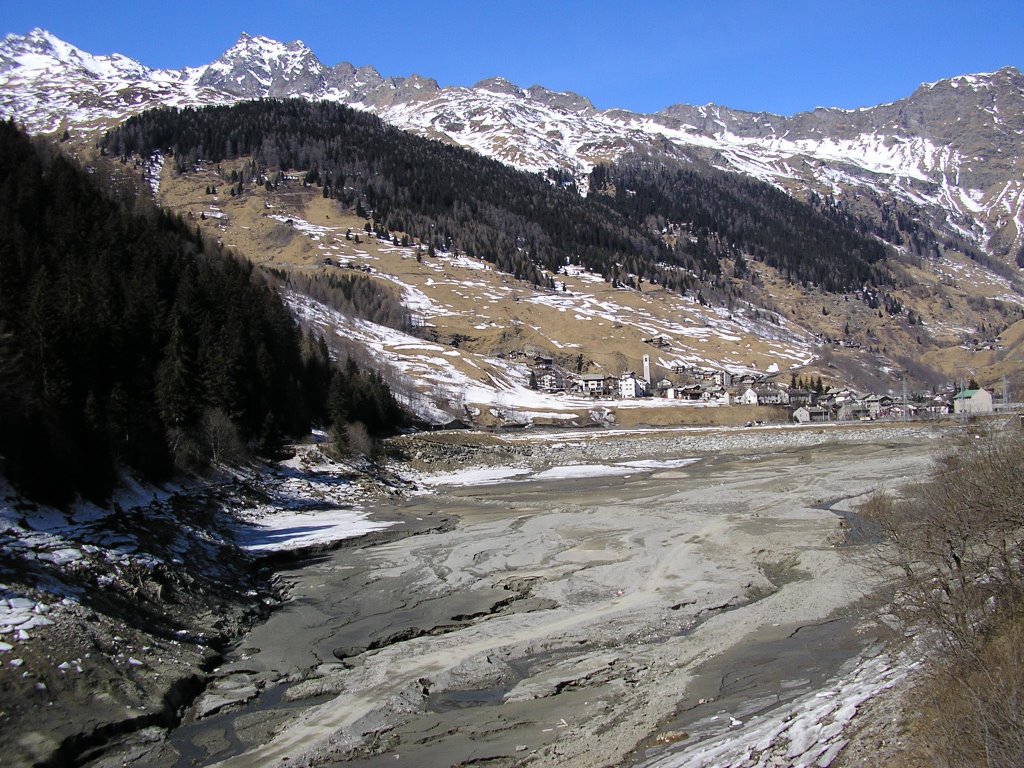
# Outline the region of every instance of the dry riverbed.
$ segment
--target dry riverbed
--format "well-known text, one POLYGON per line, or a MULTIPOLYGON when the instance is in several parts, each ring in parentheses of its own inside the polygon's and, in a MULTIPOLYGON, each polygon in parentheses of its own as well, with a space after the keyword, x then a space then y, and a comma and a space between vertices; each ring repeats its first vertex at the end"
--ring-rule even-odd
POLYGON ((182 726, 169 735, 98 760, 94 765, 413 765, 421 768, 484 763, 495 766, 706 765, 828 765, 845 743, 842 733, 859 703, 896 673, 873 642, 871 598, 878 584, 869 556, 873 544, 846 542, 851 512, 869 493, 924 477, 941 432, 929 426, 527 434, 499 438, 485 435, 426 435, 399 441, 423 493, 373 504, 374 514, 397 524, 391 541, 366 541, 307 560, 278 574, 289 599, 231 650, 182 726))

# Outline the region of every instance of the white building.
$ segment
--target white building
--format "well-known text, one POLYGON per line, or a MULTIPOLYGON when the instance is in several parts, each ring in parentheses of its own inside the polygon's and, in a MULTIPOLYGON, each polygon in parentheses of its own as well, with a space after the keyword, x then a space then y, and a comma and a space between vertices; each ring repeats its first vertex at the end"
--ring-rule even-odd
POLYGON ((647 393, 648 383, 645 379, 639 378, 633 373, 627 373, 619 377, 619 394, 621 398, 638 398, 646 396, 647 393))
POLYGON ((758 393, 752 388, 748 388, 734 400, 737 404, 746 405, 758 405, 758 393))
POLYGON ((993 402, 991 393, 984 389, 972 390, 968 389, 961 392, 954 396, 953 403, 953 413, 958 414, 978 415, 993 413, 993 402))

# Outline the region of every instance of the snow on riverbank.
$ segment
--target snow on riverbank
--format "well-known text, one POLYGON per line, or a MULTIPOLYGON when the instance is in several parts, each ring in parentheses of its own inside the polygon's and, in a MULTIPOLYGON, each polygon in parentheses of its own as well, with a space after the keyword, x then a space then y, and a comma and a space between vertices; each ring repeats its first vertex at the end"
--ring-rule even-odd
POLYGON ((891 442, 940 440, 944 430, 928 423, 863 424, 838 422, 818 425, 775 425, 763 427, 719 427, 697 426, 587 430, 525 430, 500 434, 463 432, 467 444, 498 440, 489 460, 472 451, 468 453, 458 450, 458 441, 447 447, 434 445, 431 441, 409 442, 407 449, 420 468, 403 470, 409 479, 424 488, 489 485, 544 480, 553 481, 616 476, 683 468, 698 461, 700 456, 733 452, 753 457, 763 452, 835 444, 876 444, 891 442))
POLYGON ((430 487, 443 486, 471 486, 495 484, 520 479, 531 471, 524 468, 498 467, 476 467, 452 472, 422 476, 418 479, 424 485, 430 487))
POLYGON ((441 486, 462 486, 467 487, 498 484, 508 482, 525 482, 541 480, 565 480, 629 475, 638 472, 677 468, 696 462, 699 459, 680 459, 678 460, 644 460, 620 462, 609 464, 570 464, 555 466, 536 472, 526 468, 500 467, 478 467, 437 474, 426 474, 419 477, 419 483, 430 488, 441 486))
POLYGON ((834 681, 829 687, 797 700, 790 705, 744 722, 726 714, 722 719, 728 718, 728 729, 719 736, 692 746, 678 745, 677 749, 640 764, 642 768, 778 768, 829 768, 849 741, 848 729, 863 704, 875 696, 899 684, 914 665, 896 664, 885 654, 861 662, 852 672, 834 681))
POLYGON ((216 563, 223 548, 235 546, 255 556, 314 548, 387 528, 397 523, 370 519, 367 501, 380 495, 382 489, 353 468, 328 460, 315 445, 297 447, 296 457, 274 468, 260 467, 227 474, 215 483, 198 481, 190 486, 142 486, 126 476, 111 502, 101 506, 82 500, 63 510, 26 501, 0 478, 0 565, 6 565, 0 577, 0 654, 6 654, 60 620, 62 612, 77 610, 89 597, 90 584, 108 588, 115 584, 129 586, 157 571, 186 571, 186 563, 194 564, 198 556, 216 563), (219 513, 204 523, 181 514, 180 504, 202 506, 211 502, 219 513))
POLYGON ((261 516, 253 515, 247 518, 246 524, 237 528, 236 540, 245 551, 262 554, 305 549, 363 535, 390 527, 395 523, 369 520, 366 512, 361 510, 330 509, 326 510, 280 510, 270 511, 261 516))
POLYGON ((378 495, 381 490, 367 480, 365 475, 327 457, 318 445, 296 445, 294 457, 260 473, 252 482, 258 483, 264 496, 257 504, 241 504, 233 508, 235 540, 242 549, 257 555, 314 548, 385 529, 396 524, 392 521, 371 520, 367 502, 378 495))
POLYGON ((122 573, 138 569, 149 569, 164 560, 144 551, 132 530, 115 522, 126 512, 165 500, 170 494, 163 490, 146 490, 126 479, 121 491, 106 508, 81 500, 65 511, 25 501, 4 481, 0 478, 0 559, 6 567, 7 576, 0 586, 0 653, 11 652, 16 645, 33 639, 39 629, 53 625, 64 610, 77 607, 85 593, 80 583, 84 575, 94 572, 98 584, 103 586, 122 573), (22 585, 12 583, 20 578, 22 585))

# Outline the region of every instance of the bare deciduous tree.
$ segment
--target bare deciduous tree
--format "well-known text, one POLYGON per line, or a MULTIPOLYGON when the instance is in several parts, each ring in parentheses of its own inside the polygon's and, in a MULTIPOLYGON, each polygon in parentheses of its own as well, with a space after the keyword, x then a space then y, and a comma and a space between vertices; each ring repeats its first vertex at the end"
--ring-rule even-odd
POLYGON ((893 545, 885 557, 903 573, 897 604, 907 623, 933 626, 943 630, 943 637, 960 647, 971 647, 987 630, 989 617, 1017 610, 1024 588, 1024 473, 1021 466, 1024 434, 1016 431, 984 436, 972 430, 972 434, 949 449, 939 460, 929 480, 912 489, 906 500, 876 497, 866 510, 882 527, 893 545))
POLYGON ((1024 551, 1024 474, 1020 462, 1024 451, 1024 432, 1013 430, 986 436, 974 430, 965 439, 954 444, 938 461, 930 478, 912 490, 904 500, 878 495, 863 510, 880 524, 892 543, 884 557, 886 566, 903 574, 897 583, 895 612, 909 632, 927 627, 939 642, 909 719, 913 754, 906 765, 939 765, 951 768, 1012 768, 1024 765, 1024 551))

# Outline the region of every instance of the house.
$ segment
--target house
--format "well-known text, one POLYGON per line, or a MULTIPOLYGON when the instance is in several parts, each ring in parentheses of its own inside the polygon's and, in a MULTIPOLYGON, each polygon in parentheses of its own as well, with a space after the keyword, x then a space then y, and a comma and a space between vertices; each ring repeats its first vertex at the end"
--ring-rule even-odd
POLYGON ((536 378, 538 389, 545 392, 551 393, 564 391, 566 387, 565 379, 563 375, 554 369, 551 368, 536 372, 536 378))
POLYGON ((957 393, 953 399, 953 413, 958 414, 973 415, 988 414, 993 413, 993 402, 991 393, 984 389, 968 389, 957 393))
POLYGON ((789 396, 787 391, 774 387, 761 387, 754 390, 757 397, 757 404, 762 405, 789 405, 789 396))
POLYGON ((922 409, 921 407, 912 402, 906 402, 902 399, 884 398, 890 401, 883 406, 879 413, 879 418, 897 419, 912 418, 917 416, 922 409))
POLYGON ((671 346, 671 341, 666 335, 657 335, 648 339, 644 339, 644 343, 650 344, 660 348, 666 348, 671 346))
POLYGON ((648 389, 648 383, 645 379, 637 377, 634 373, 629 372, 619 377, 618 386, 619 396, 622 398, 637 398, 646 396, 648 389))
POLYGON ((738 404, 751 405, 785 405, 789 403, 788 392, 774 387, 749 387, 734 401, 738 404))
POLYGON ((793 418, 795 422, 802 423, 823 422, 831 420, 831 414, 829 409, 825 408, 810 406, 799 406, 793 413, 793 418))
POLYGON ((701 400, 707 402, 716 402, 723 405, 730 405, 730 393, 723 387, 719 386, 703 387, 700 396, 701 400))
POLYGON ((752 388, 748 386, 735 400, 736 403, 742 405, 758 405, 758 393, 752 388))
POLYGON ((675 398, 677 399, 696 402, 702 399, 703 390, 701 386, 696 384, 692 384, 675 388, 675 398))
POLYGON ((617 385, 617 378, 600 374, 589 374, 580 377, 580 388, 583 393, 593 397, 606 396, 612 393, 617 385))
POLYGON ((750 373, 746 373, 738 376, 734 375, 732 379, 733 384, 742 389, 749 387, 752 387, 760 381, 761 381, 761 377, 750 373))
MULTIPOLYGON (((718 386, 730 386, 733 382, 733 376, 727 371, 709 368, 692 367, 688 369, 688 373, 698 382, 712 383, 718 386)), ((754 384, 754 379, 752 377, 748 385, 754 384)))
POLYGON ((921 404, 920 410, 926 413, 936 415, 940 415, 949 413, 949 402, 941 395, 937 395, 921 404))
POLYGON ((874 419, 887 412, 892 408, 894 402, 892 397, 885 395, 881 395, 871 394, 862 401, 866 407, 870 418, 874 419))
POLYGON ((871 412, 869 406, 865 400, 849 399, 838 406, 837 418, 841 420, 854 420, 867 419, 871 418, 871 412))
POLYGON ((789 399, 790 406, 798 407, 804 405, 815 405, 817 398, 817 393, 811 390, 799 389, 788 389, 789 399))

